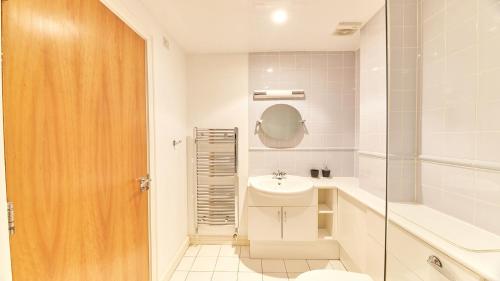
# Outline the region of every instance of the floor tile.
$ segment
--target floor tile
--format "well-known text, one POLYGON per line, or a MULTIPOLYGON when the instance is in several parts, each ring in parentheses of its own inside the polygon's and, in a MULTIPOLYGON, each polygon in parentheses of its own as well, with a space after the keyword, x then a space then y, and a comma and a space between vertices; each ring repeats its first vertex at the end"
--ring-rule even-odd
POLYGON ((237 281, 238 277, 238 272, 214 272, 214 274, 212 278, 212 281, 237 281))
POLYGON ((213 273, 214 272, 189 272, 186 281, 211 281, 213 273))
POLYGON ((222 245, 219 254, 219 256, 228 257, 238 257, 240 252, 240 248, 239 246, 227 245, 222 245))
POLYGON ((295 273, 289 272, 287 273, 289 280, 289 281, 293 281, 294 280, 297 278, 299 278, 297 277, 303 273, 295 273))
POLYGON ((198 253, 198 256, 205 257, 217 257, 219 254, 221 246, 219 245, 202 245, 198 253))
POLYGON ((193 257, 183 257, 178 265, 176 270, 181 271, 188 271, 190 270, 195 258, 193 257))
POLYGON ((241 272, 256 272, 261 273, 262 271, 262 264, 260 259, 252 259, 246 258, 242 258, 240 259, 239 270, 241 272))
POLYGON ((263 281, 288 281, 288 278, 287 273, 264 273, 263 276, 263 281))
POLYGON ((330 260, 329 262, 332 268, 338 270, 346 271, 346 268, 345 267, 340 260, 330 260))
POLYGON ((217 259, 217 257, 197 257, 194 262, 191 268, 191 271, 214 271, 217 259))
POLYGON ((327 269, 333 269, 332 265, 330 264, 329 260, 307 260, 310 270, 327 269))
POLYGON ((250 257, 250 253, 249 246, 241 246, 240 249, 240 257, 244 258, 248 258, 250 257))
POLYGON ((250 246, 214 245, 192 245, 186 251, 170 281, 294 281, 302 273, 310 270, 323 269, 328 269, 345 270, 344 265, 338 260, 308 260, 250 259, 250 246))
POLYGON ((263 280, 262 273, 248 272, 239 272, 238 275, 238 281, 261 281, 263 280))
POLYGON ((237 272, 238 270, 239 262, 239 258, 237 257, 219 257, 216 264, 215 271, 227 271, 231 272, 232 271, 237 272))
POLYGON ((186 278, 189 272, 185 271, 175 271, 170 280, 171 281, 185 281, 186 278))
POLYGON ((283 260, 277 260, 263 259, 262 262, 262 269, 264 273, 287 273, 284 262, 283 260))
POLYGON ((309 267, 306 261, 307 260, 285 260, 285 264, 287 272, 304 272, 309 271, 309 267))
POLYGON ((186 251, 185 255, 183 256, 188 256, 193 257, 197 256, 198 252, 201 247, 200 245, 191 245, 186 251))

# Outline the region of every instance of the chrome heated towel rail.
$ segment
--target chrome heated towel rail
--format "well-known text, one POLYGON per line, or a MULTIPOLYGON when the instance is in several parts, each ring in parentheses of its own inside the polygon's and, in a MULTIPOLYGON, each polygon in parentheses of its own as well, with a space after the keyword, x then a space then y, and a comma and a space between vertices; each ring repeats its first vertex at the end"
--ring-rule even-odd
POLYGON ((239 204, 238 193, 238 128, 230 129, 208 129, 194 128, 195 144, 195 197, 196 201, 195 206, 196 210, 195 213, 196 231, 198 232, 199 225, 222 226, 233 225, 237 234, 239 224, 238 219, 239 204))

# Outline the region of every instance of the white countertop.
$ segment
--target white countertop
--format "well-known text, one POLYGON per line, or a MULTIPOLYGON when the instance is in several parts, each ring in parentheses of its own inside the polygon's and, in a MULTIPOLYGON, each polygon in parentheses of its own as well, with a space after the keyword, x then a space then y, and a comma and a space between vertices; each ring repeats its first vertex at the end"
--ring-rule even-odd
MULTIPOLYGON (((467 250, 466 247, 482 249, 492 245, 497 246, 496 241, 494 236, 489 236, 468 224, 455 219, 423 205, 413 204, 389 203, 389 219, 394 223, 420 239, 454 259, 461 264, 482 277, 490 281, 500 281, 500 251, 477 251, 467 250), (450 229, 457 229, 454 231, 463 234, 465 230, 475 234, 480 237, 490 237, 491 242, 490 245, 485 245, 472 240, 467 241, 466 236, 457 236, 452 239, 447 239, 443 233, 450 233, 450 229), (434 224, 426 225, 425 215, 433 215, 434 224), (443 231, 442 236, 437 233, 443 231)), ((378 197, 364 190, 359 187, 359 182, 357 178, 339 177, 330 179, 312 179, 313 183, 316 188, 335 188, 355 199, 369 208, 383 216, 385 213, 385 201, 378 197)), ((473 238, 479 239, 475 235, 473 238)))

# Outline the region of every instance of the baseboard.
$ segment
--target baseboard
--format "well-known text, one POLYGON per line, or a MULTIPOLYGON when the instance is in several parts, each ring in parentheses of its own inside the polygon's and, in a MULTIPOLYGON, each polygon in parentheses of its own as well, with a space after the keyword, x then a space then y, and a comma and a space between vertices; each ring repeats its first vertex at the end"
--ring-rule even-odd
POLYGON ((347 271, 356 272, 361 272, 358 267, 352 259, 342 247, 341 245, 340 247, 340 258, 339 258, 342 264, 343 264, 347 271))
POLYGON ((267 259, 332 259, 330 260, 339 259, 339 245, 337 241, 327 240, 323 241, 320 240, 316 241, 252 241, 250 248, 250 258, 267 259))
POLYGON ((191 244, 196 245, 230 245, 247 246, 250 244, 248 238, 245 236, 238 236, 237 238, 233 238, 233 236, 229 235, 190 235, 190 240, 191 244))
POLYGON ((165 281, 169 281, 174 273, 177 267, 184 255, 190 244, 190 240, 187 236, 181 245, 176 252, 174 257, 168 268, 167 272, 158 280, 165 281))

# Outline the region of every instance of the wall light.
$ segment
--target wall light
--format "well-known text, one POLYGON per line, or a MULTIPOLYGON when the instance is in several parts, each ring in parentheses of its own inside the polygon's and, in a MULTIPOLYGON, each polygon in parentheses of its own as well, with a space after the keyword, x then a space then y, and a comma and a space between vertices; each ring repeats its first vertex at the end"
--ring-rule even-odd
POLYGON ((274 23, 278 24, 282 24, 286 22, 288 18, 288 13, 284 10, 280 9, 275 11, 272 13, 272 19, 274 23))

